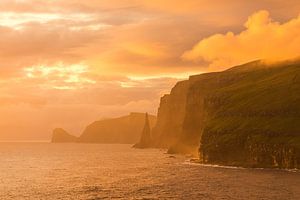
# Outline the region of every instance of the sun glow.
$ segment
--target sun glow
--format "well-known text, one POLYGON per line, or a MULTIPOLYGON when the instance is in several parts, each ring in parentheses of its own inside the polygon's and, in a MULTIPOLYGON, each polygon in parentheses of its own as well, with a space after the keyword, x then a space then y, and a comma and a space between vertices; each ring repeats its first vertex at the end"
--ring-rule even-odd
POLYGON ((73 14, 51 13, 22 13, 4 12, 0 13, 0 26, 2 26, 9 27, 14 29, 19 30, 23 29, 25 24, 32 23, 39 23, 43 24, 51 22, 60 20, 77 22, 78 23, 73 23, 68 25, 69 29, 72 30, 80 30, 84 29, 93 30, 97 30, 108 27, 108 25, 102 23, 96 22, 95 23, 96 17, 96 16, 92 14, 72 13, 73 14))
POLYGON ((69 74, 81 74, 88 71, 88 67, 87 66, 82 64, 68 65, 67 66, 62 63, 59 63, 54 66, 48 66, 44 65, 29 67, 24 69, 25 72, 27 72, 26 74, 32 77, 41 76, 48 76, 49 74, 58 73, 58 74, 63 76, 69 74))
POLYGON ((88 66, 81 64, 66 65, 62 63, 59 63, 53 66, 42 65, 29 67, 24 69, 25 75, 27 78, 32 79, 47 79, 50 84, 51 82, 51 87, 55 89, 75 89, 82 88, 83 85, 88 84, 95 84, 96 82, 85 77, 84 73, 88 72, 89 70, 88 66))

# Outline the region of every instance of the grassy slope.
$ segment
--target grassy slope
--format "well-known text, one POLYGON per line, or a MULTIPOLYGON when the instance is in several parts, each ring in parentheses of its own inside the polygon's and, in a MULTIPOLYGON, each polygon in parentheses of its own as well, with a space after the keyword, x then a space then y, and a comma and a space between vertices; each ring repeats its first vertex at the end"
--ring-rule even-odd
POLYGON ((250 136, 255 141, 263 143, 271 143, 291 145, 300 149, 300 67, 299 63, 287 63, 276 66, 268 67, 256 63, 236 68, 223 72, 225 76, 236 76, 238 80, 221 87, 212 89, 207 99, 217 99, 222 104, 210 105, 208 109, 209 117, 206 122, 202 138, 202 149, 215 151, 217 145, 221 151, 228 150, 233 152, 244 147, 246 139, 250 136))

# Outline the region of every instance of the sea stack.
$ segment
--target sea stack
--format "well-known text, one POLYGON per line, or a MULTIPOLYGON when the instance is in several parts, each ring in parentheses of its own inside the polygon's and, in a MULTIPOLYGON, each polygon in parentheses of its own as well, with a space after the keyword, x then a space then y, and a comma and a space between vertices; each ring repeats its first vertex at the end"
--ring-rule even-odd
POLYGON ((151 132, 149 120, 148 113, 146 113, 145 118, 145 123, 141 136, 140 142, 134 145, 133 147, 136 148, 147 148, 151 147, 152 143, 151 134, 151 132))

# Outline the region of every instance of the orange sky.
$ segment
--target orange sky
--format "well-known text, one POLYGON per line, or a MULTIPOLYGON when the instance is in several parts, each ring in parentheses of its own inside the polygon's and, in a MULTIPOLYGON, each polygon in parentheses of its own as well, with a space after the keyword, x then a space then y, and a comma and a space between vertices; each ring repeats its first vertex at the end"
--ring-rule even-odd
POLYGON ((61 127, 75 134, 79 134, 88 123, 98 119, 126 114, 133 111, 156 113, 160 96, 169 91, 176 81, 186 78, 191 74, 225 69, 230 66, 258 59, 282 60, 300 56, 300 4, 298 0, 254 0, 250 1, 236 0, 187 0, 183 1, 169 0, 162 1, 154 0, 36 0, 0 0, 0 140, 49 140, 52 128, 61 127))

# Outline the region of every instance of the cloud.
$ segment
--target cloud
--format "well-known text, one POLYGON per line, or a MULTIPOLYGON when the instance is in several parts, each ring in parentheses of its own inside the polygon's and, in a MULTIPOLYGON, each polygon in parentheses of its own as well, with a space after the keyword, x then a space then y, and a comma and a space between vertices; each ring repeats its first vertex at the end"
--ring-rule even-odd
POLYGON ((167 0, 163 2, 156 0, 128 0, 124 1, 120 0, 87 1, 79 0, 46 1, 41 0, 0 0, 0 67, 19 68, 42 64, 52 65, 61 61, 73 64, 85 61, 95 69, 103 73, 108 73, 151 75, 163 73, 168 73, 188 71, 204 71, 198 68, 205 66, 205 62, 197 64, 180 59, 181 54, 200 38, 206 37, 217 32, 223 33, 228 29, 234 32, 239 31, 241 22, 252 12, 263 7, 272 11, 279 20, 287 19, 300 9, 300 5, 297 0, 292 0, 285 2, 274 0, 258 0, 248 1, 232 0, 225 2, 221 0, 210 1, 206 0, 197 0, 177 1, 167 0))
POLYGON ((236 34, 229 32, 225 34, 216 34, 203 39, 199 42, 190 50, 184 53, 182 57, 186 60, 195 61, 193 62, 204 61, 209 62, 212 70, 225 68, 254 60, 263 59, 274 61, 277 61, 296 58, 296 57, 300 56, 300 16, 282 24, 271 19, 268 11, 264 10, 257 12, 250 16, 245 24, 246 30, 236 34))

